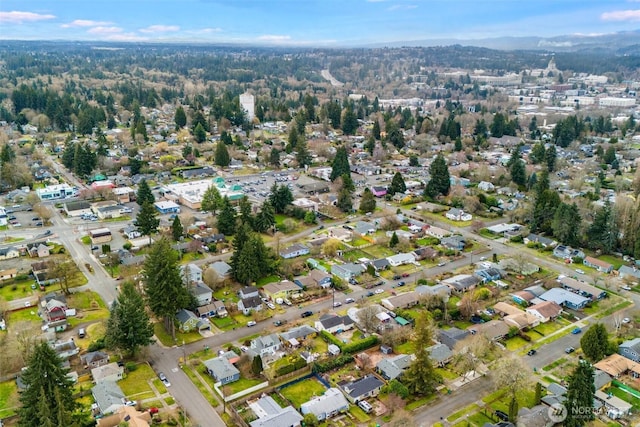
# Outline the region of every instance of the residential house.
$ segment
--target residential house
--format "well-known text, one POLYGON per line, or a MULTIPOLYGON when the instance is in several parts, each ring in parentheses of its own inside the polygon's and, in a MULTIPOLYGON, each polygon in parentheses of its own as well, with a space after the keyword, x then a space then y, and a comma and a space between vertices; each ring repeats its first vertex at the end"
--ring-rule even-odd
POLYGON ((493 307, 493 308, 499 315, 504 316, 516 314, 523 313, 523 310, 517 307, 512 305, 505 302, 497 302, 493 307))
POLYGON ((200 267, 193 263, 188 263, 190 264, 180 266, 179 268, 183 283, 188 284, 192 284, 202 282, 203 278, 203 272, 200 267))
POLYGON ((122 379, 124 375, 124 367, 119 365, 115 362, 113 362, 91 369, 91 374, 94 382, 99 383, 103 381, 117 381, 122 379))
POLYGON ((471 221, 473 217, 472 216, 471 214, 464 212, 464 210, 456 208, 451 208, 447 213, 446 211, 445 217, 453 221, 471 221))
POLYGON ((283 281, 268 283, 262 287, 262 292, 265 297, 271 301, 275 301, 279 298, 285 299, 290 298, 295 298, 299 297, 302 293, 301 287, 292 282, 288 280, 281 280, 283 281))
POLYGON ((296 427, 300 426, 303 418, 291 405, 284 408, 280 407, 271 396, 266 396, 252 402, 249 402, 249 406, 259 419, 249 422, 249 427, 296 427))
POLYGON ((292 202, 292 205, 297 207, 306 211, 317 212, 318 210, 319 203, 316 202, 308 198, 302 197, 304 198, 298 198, 292 202))
POLYGON ((322 315, 314 324, 316 330, 320 331, 325 330, 333 334, 339 333, 348 330, 352 329, 354 326, 354 322, 352 318, 347 315, 343 316, 331 313, 327 313, 322 315))
POLYGON ((218 357, 206 360, 203 363, 209 375, 222 385, 223 385, 240 380, 240 371, 233 365, 232 361, 235 360, 237 361, 238 357, 234 352, 229 351, 218 357))
POLYGON ((369 374, 359 379, 352 381, 344 381, 337 384, 349 401, 355 404, 369 397, 376 397, 385 383, 373 374, 369 374))
POLYGON ((396 267, 401 265, 410 264, 416 264, 417 262, 414 254, 410 252, 411 253, 402 253, 387 257, 387 259, 392 267, 396 267))
POLYGON ((562 307, 553 301, 544 301, 531 306, 526 308, 525 311, 530 314, 538 318, 540 322, 545 323, 556 319, 562 312, 562 307))
POLYGON ((486 181, 482 181, 478 184, 477 188, 480 190, 487 192, 492 192, 495 190, 495 186, 490 182, 486 181))
POLYGON ((179 330, 184 333, 189 332, 197 328, 198 322, 200 320, 192 311, 184 309, 180 309, 176 315, 176 318, 179 330))
POLYGON ((55 322, 66 319, 67 315, 65 314, 68 308, 65 296, 54 294, 50 294, 41 301, 41 305, 45 319, 49 323, 55 322))
POLYGON ((462 293, 471 290, 473 290, 480 281, 477 277, 467 274, 460 274, 444 280, 442 282, 451 288, 451 290, 458 293, 462 293))
POLYGON ((409 308, 419 303, 419 294, 414 291, 409 291, 411 292, 402 293, 395 296, 388 297, 381 300, 381 305, 389 310, 404 309, 409 308))
POLYGON ((251 313, 251 310, 258 311, 262 310, 263 306, 263 302, 260 297, 256 296, 252 296, 245 298, 241 299, 237 304, 238 310, 247 316, 251 313))
POLYGON ((386 187, 378 186, 373 186, 371 190, 373 195, 378 198, 383 197, 387 194, 387 189, 386 187))
POLYGON ((251 297, 259 297, 259 292, 257 287, 253 286, 247 286, 239 290, 238 294, 241 299, 243 299, 251 297))
POLYGON ((568 290, 560 288, 553 288, 538 297, 544 301, 552 301, 561 306, 576 310, 580 310, 587 306, 591 301, 591 299, 577 294, 568 290))
POLYGON ((439 341, 444 344, 450 349, 453 350, 457 344, 466 338, 470 333, 466 330, 462 330, 454 327, 447 329, 442 329, 438 330, 437 336, 439 341))
POLYGON ((330 238, 334 238, 339 240, 343 242, 350 242, 353 237, 353 233, 351 229, 347 229, 342 227, 331 227, 328 231, 328 235, 330 238))
POLYGON ((613 265, 604 261, 598 259, 590 256, 586 256, 583 261, 583 265, 594 268, 599 271, 605 273, 610 274, 613 270, 613 265))
POLYGON ((96 421, 96 427, 118 427, 126 424, 129 427, 147 427, 151 426, 151 422, 152 414, 148 411, 138 411, 135 407, 125 405, 111 415, 99 418, 96 421))
MULTIPOLYGON (((619 276, 622 279, 630 277, 634 279, 640 279, 640 269, 638 269, 634 264, 633 266, 621 265, 618 270, 619 276)), ((1 256, 0 259, 2 259, 1 256)))
POLYGON ((466 245, 466 240, 463 236, 457 235, 452 235, 454 236, 445 237, 441 239, 441 245, 448 249, 458 251, 462 251, 466 245))
POLYGON ((490 267, 488 268, 484 268, 478 269, 474 271, 474 275, 479 278, 483 283, 487 283, 493 281, 500 280, 502 276, 500 272, 497 268, 490 267))
POLYGON ((160 214, 177 214, 181 211, 180 207, 177 203, 167 200, 162 201, 158 201, 154 203, 154 207, 158 210, 160 214))
POLYGON ((438 255, 439 254, 437 250, 430 247, 421 247, 416 249, 415 249, 412 253, 417 261, 424 260, 431 260, 435 259, 438 255))
POLYGON ((4 281, 12 279, 16 277, 19 271, 15 268, 10 268, 12 269, 0 270, 0 281, 4 281))
POLYGON ((356 277, 362 274, 366 269, 362 264, 348 263, 343 264, 335 264, 331 266, 331 273, 336 276, 345 281, 350 281, 356 277))
POLYGON ((525 237, 524 236, 523 242, 526 244, 533 243, 537 243, 541 245, 543 247, 551 247, 557 244, 558 243, 554 240, 550 238, 531 233, 530 234, 525 237))
POLYGON ((618 397, 612 395, 601 390, 596 390, 594 397, 597 401, 601 402, 604 406, 605 412, 608 417, 612 419, 618 419, 627 416, 631 413, 632 405, 626 401, 618 397))
POLYGON ((439 227, 435 226, 429 226, 425 231, 426 234, 432 237, 434 237, 438 239, 442 239, 451 235, 452 233, 449 231, 439 227))
POLYGON ((609 385, 612 381, 612 377, 608 374, 605 372, 595 368, 594 373, 594 385, 596 390, 599 390, 609 385))
POLYGON ((197 308, 195 313, 202 317, 217 317, 222 318, 227 317, 228 313, 224 304, 224 302, 216 300, 212 300, 211 303, 197 308))
POLYGON ((129 225, 123 229, 123 233, 126 238, 130 240, 131 239, 136 239, 141 237, 142 235, 140 231, 134 226, 133 225, 129 225))
POLYGON ((73 339, 72 337, 68 340, 64 341, 59 341, 49 344, 52 348, 61 359, 66 360, 78 354, 79 353, 79 349, 73 339))
POLYGON ((607 293, 603 290, 596 287, 575 279, 561 275, 558 277, 558 281, 562 286, 562 287, 575 293, 595 301, 606 297, 607 293))
POLYGON ((640 338, 633 338, 635 339, 627 340, 618 346, 618 353, 628 359, 632 361, 640 363, 640 338))
POLYGON ((3 247, 5 248, 0 248, 0 260, 4 260, 8 259, 17 258, 20 256, 20 251, 15 247, 3 247))
POLYGON ((100 351, 95 351, 93 352, 89 352, 84 354, 80 356, 80 358, 82 365, 92 369, 109 364, 109 356, 107 353, 100 351))
POLYGON ((547 291, 541 286, 535 285, 530 287, 526 288, 521 291, 514 292, 510 295, 513 301, 520 305, 527 306, 531 303, 537 298, 541 295, 547 291))
POLYGON ((437 295, 443 298, 450 296, 451 292, 451 288, 444 284, 437 284, 432 286, 424 285, 418 285, 415 289, 416 294, 417 292, 419 298, 425 295, 437 295))
POLYGON ((310 251, 309 247, 305 246, 306 245, 296 243, 284 249, 280 250, 280 256, 285 259, 289 259, 301 256, 308 255, 310 251))
POLYGON ((574 249, 569 246, 563 245, 557 245, 553 251, 553 255, 559 258, 564 259, 572 259, 577 257, 584 259, 586 255, 581 250, 574 249))
POLYGON ((502 319, 508 326, 512 327, 516 327, 520 330, 531 327, 537 326, 541 321, 535 316, 526 312, 519 312, 519 313, 507 315, 502 319))
POLYGON ((427 348, 430 358, 438 367, 443 367, 452 360, 453 356, 453 352, 446 344, 440 343, 431 346, 427 348))
POLYGON ((555 421, 551 420, 550 415, 549 407, 545 405, 537 405, 530 408, 521 408, 518 412, 518 425, 529 427, 551 427, 555 425, 555 421))
POLYGON ((224 280, 230 277, 232 268, 229 264, 223 261, 217 261, 209 265, 209 268, 212 268, 216 273, 219 280, 224 280))
POLYGON ((617 378, 631 370, 632 375, 636 377, 640 376, 640 364, 626 357, 619 354, 613 354, 592 365, 596 368, 608 374, 613 378, 617 378))
POLYGON ((369 264, 372 265, 377 272, 385 270, 390 268, 391 264, 389 262, 387 258, 380 258, 382 259, 378 259, 370 261, 369 264))
POLYGON ((277 334, 273 333, 268 335, 258 337, 252 340, 250 344, 250 352, 254 355, 259 355, 263 358, 268 355, 274 356, 281 347, 281 342, 277 334))
POLYGON ((50 256, 50 250, 48 246, 42 243, 27 244, 27 251, 30 257, 35 257, 42 258, 50 256))
POLYGON ((210 304, 212 300, 213 296, 212 290, 207 285, 202 282, 197 282, 189 286, 189 290, 194 297, 198 306, 204 306, 210 304))
POLYGON ((308 277, 311 277, 316 283, 320 287, 324 289, 330 288, 332 283, 331 275, 324 271, 318 269, 314 269, 309 272, 308 277))
POLYGON ((414 358, 413 355, 401 354, 387 358, 382 359, 376 364, 375 369, 382 377, 388 381, 399 378, 402 374, 411 364, 414 358))
POLYGON ((376 226, 373 224, 369 222, 365 221, 357 221, 353 226, 353 231, 361 235, 367 235, 374 234, 376 231, 376 226))
POLYGON ((303 415, 310 413, 314 414, 319 421, 322 422, 340 413, 348 411, 349 403, 339 389, 335 388, 328 388, 323 395, 313 397, 308 401, 300 405, 300 410, 303 415))
POLYGON ((201 179, 216 175, 215 169, 210 166, 205 166, 197 168, 181 170, 181 174, 184 179, 201 179))
POLYGON ((91 390, 95 402, 101 414, 106 415, 116 412, 125 406, 125 395, 115 381, 110 381, 102 381, 96 384, 91 390))
POLYGON ((300 342, 305 340, 309 337, 310 338, 315 337, 318 332, 314 327, 302 324, 304 325, 297 326, 279 334, 280 338, 284 344, 293 347, 298 347, 300 344, 300 342))
POLYGON ((498 341, 503 339, 509 334, 510 326, 501 320, 492 320, 485 323, 469 326, 471 327, 467 328, 472 335, 477 334, 484 334, 489 340, 494 341, 498 341))

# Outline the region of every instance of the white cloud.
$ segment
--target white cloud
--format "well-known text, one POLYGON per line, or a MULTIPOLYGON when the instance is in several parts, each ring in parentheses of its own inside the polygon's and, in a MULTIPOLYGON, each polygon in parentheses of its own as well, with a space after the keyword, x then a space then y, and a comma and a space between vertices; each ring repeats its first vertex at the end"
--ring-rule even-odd
POLYGON ((605 21, 640 21, 640 10, 621 10, 619 11, 606 12, 601 15, 601 19, 605 21))
POLYGON ((94 34, 117 34, 122 32, 123 30, 122 28, 114 26, 98 26, 87 30, 87 33, 94 34))
POLYGON ((180 30, 180 26, 170 25, 152 25, 146 28, 138 30, 143 33, 154 33, 171 32, 175 32, 180 30))
POLYGON ((409 10, 416 9, 417 7, 417 5, 394 5, 387 8, 388 11, 405 10, 409 10))
POLYGON ((291 40, 291 37, 287 35, 263 35, 256 38, 260 41, 264 41, 268 42, 277 43, 289 41, 291 40))
POLYGON ((7 12, 3 11, 0 11, 0 22, 10 23, 17 24, 21 24, 27 22, 35 22, 39 21, 53 19, 57 17, 55 15, 47 14, 42 14, 30 12, 18 11, 11 11, 7 12))
POLYGON ((197 30, 194 31, 198 33, 203 33, 207 34, 212 33, 218 33, 223 31, 222 28, 217 27, 215 28, 205 28, 197 30))
POLYGON ((111 24, 111 22, 103 21, 86 20, 78 19, 66 24, 62 24, 61 26, 62 28, 85 27, 105 26, 111 24))

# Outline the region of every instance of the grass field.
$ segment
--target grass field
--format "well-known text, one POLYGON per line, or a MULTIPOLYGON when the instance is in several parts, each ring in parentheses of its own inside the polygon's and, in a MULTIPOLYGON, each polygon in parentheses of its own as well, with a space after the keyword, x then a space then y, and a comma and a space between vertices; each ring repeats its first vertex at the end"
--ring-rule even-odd
POLYGON ((126 378, 118 382, 118 384, 127 398, 134 400, 140 400, 154 397, 154 393, 148 383, 148 381, 156 378, 156 374, 148 364, 138 364, 135 370, 127 373, 126 378))
POLYGON ((255 378, 257 379, 243 378, 238 379, 240 380, 227 384, 225 387, 225 394, 229 395, 234 394, 247 389, 256 385, 263 383, 266 379, 255 378))
POLYGON ((202 339, 203 337, 197 332, 181 333, 176 330, 176 340, 174 341, 171 336, 166 332, 163 324, 159 322, 154 324, 154 331, 156 338, 161 341, 163 345, 168 346, 178 345, 182 345, 182 343, 188 344, 202 339))
POLYGON ((232 328, 237 324, 231 317, 219 318, 216 317, 211 319, 212 323, 218 328, 224 330, 228 330, 232 328))
POLYGON ((0 383, 0 419, 2 419, 9 416, 14 415, 18 405, 19 405, 19 397, 16 382, 13 380, 0 383))
POLYGON ((214 408, 218 405, 218 402, 211 392, 209 392, 205 385, 201 382, 194 372, 195 368, 185 365, 183 369, 185 373, 190 379, 194 385, 198 388, 200 392, 214 408))
POLYGON ((313 378, 309 378, 298 382, 292 385, 286 387, 280 390, 280 393, 292 403, 295 408, 300 408, 301 404, 308 401, 311 397, 320 395, 325 392, 325 387, 320 382, 313 378))

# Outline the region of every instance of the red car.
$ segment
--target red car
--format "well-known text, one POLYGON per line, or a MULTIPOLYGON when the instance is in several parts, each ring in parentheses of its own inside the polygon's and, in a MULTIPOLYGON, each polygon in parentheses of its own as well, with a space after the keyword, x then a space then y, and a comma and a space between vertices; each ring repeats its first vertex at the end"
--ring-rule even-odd
POLYGON ((410 274, 408 273, 403 273, 402 276, 404 278, 406 278, 410 276, 410 274))

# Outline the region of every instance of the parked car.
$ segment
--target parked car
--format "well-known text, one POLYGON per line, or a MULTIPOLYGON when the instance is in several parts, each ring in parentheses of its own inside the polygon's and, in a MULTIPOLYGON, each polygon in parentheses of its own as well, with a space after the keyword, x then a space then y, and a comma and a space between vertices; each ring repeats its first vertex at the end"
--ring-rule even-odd
POLYGON ((287 321, 285 320, 277 320, 273 322, 275 326, 280 326, 287 323, 287 321))
POLYGON ((159 378, 166 387, 170 387, 171 385, 171 384, 163 372, 159 372, 158 376, 159 378))
POLYGON ((302 313, 301 316, 303 318, 309 317, 313 315, 313 312, 311 311, 306 311, 302 313))
POLYGON ((368 402, 364 401, 360 401, 359 403, 358 401, 358 406, 366 413, 370 413, 373 409, 373 408, 368 402))
POLYGON ((534 349, 532 349, 528 351, 527 354, 528 356, 532 356, 536 354, 538 352, 534 349))
POLYGON ((274 304, 270 302, 267 303, 268 308, 272 309, 272 310, 276 308, 274 304))
POLYGON ((410 274, 408 273, 404 273, 400 276, 402 276, 402 278, 406 278, 410 276, 410 274))
POLYGON ((397 287, 401 287, 406 285, 406 282, 402 281, 400 281, 399 283, 398 281, 397 287))
POLYGON ((346 298, 345 301, 346 304, 350 304, 355 302, 356 301, 352 298, 346 298))
POLYGON ((623 317, 622 323, 627 324, 631 322, 631 319, 627 317, 625 317, 624 319, 623 317))
POLYGON ((245 346, 241 346, 240 348, 242 352, 246 352, 248 351, 248 347, 245 346))
POLYGON ((573 347, 568 347, 565 349, 565 353, 568 354, 570 354, 574 352, 575 352, 575 348, 573 347))
POLYGON ((508 421, 509 419, 509 418, 508 414, 500 410, 496 410, 495 413, 495 414, 500 420, 504 421, 508 421))
POLYGON ((442 267, 447 264, 444 262, 440 262, 436 265, 439 267, 442 267))
POLYGON ((399 280, 403 277, 401 275, 397 274, 393 276, 393 280, 399 280))
POLYGON ((631 290, 631 287, 627 285, 623 285, 622 287, 621 285, 621 289, 629 291, 631 290))
POLYGON ((85 328, 80 328, 78 331, 78 337, 81 338, 85 338, 86 334, 86 332, 85 328))
POLYGON ((343 304, 341 302, 337 301, 333 303, 333 307, 339 307, 343 304))
POLYGON ((575 335, 582 333, 580 332, 582 332, 581 328, 575 328, 570 332, 575 335))
POLYGON ((376 294, 380 294, 384 292, 384 289, 376 289, 374 293, 376 294))
POLYGON ((375 295, 373 291, 368 291, 370 292, 367 292, 366 296, 369 297, 373 296, 375 295))
POLYGON ((584 274, 584 271, 581 269, 575 269, 575 271, 579 274, 584 274))
POLYGON ((254 321, 250 321, 248 322, 247 323, 247 327, 251 327, 256 325, 257 323, 254 321))

